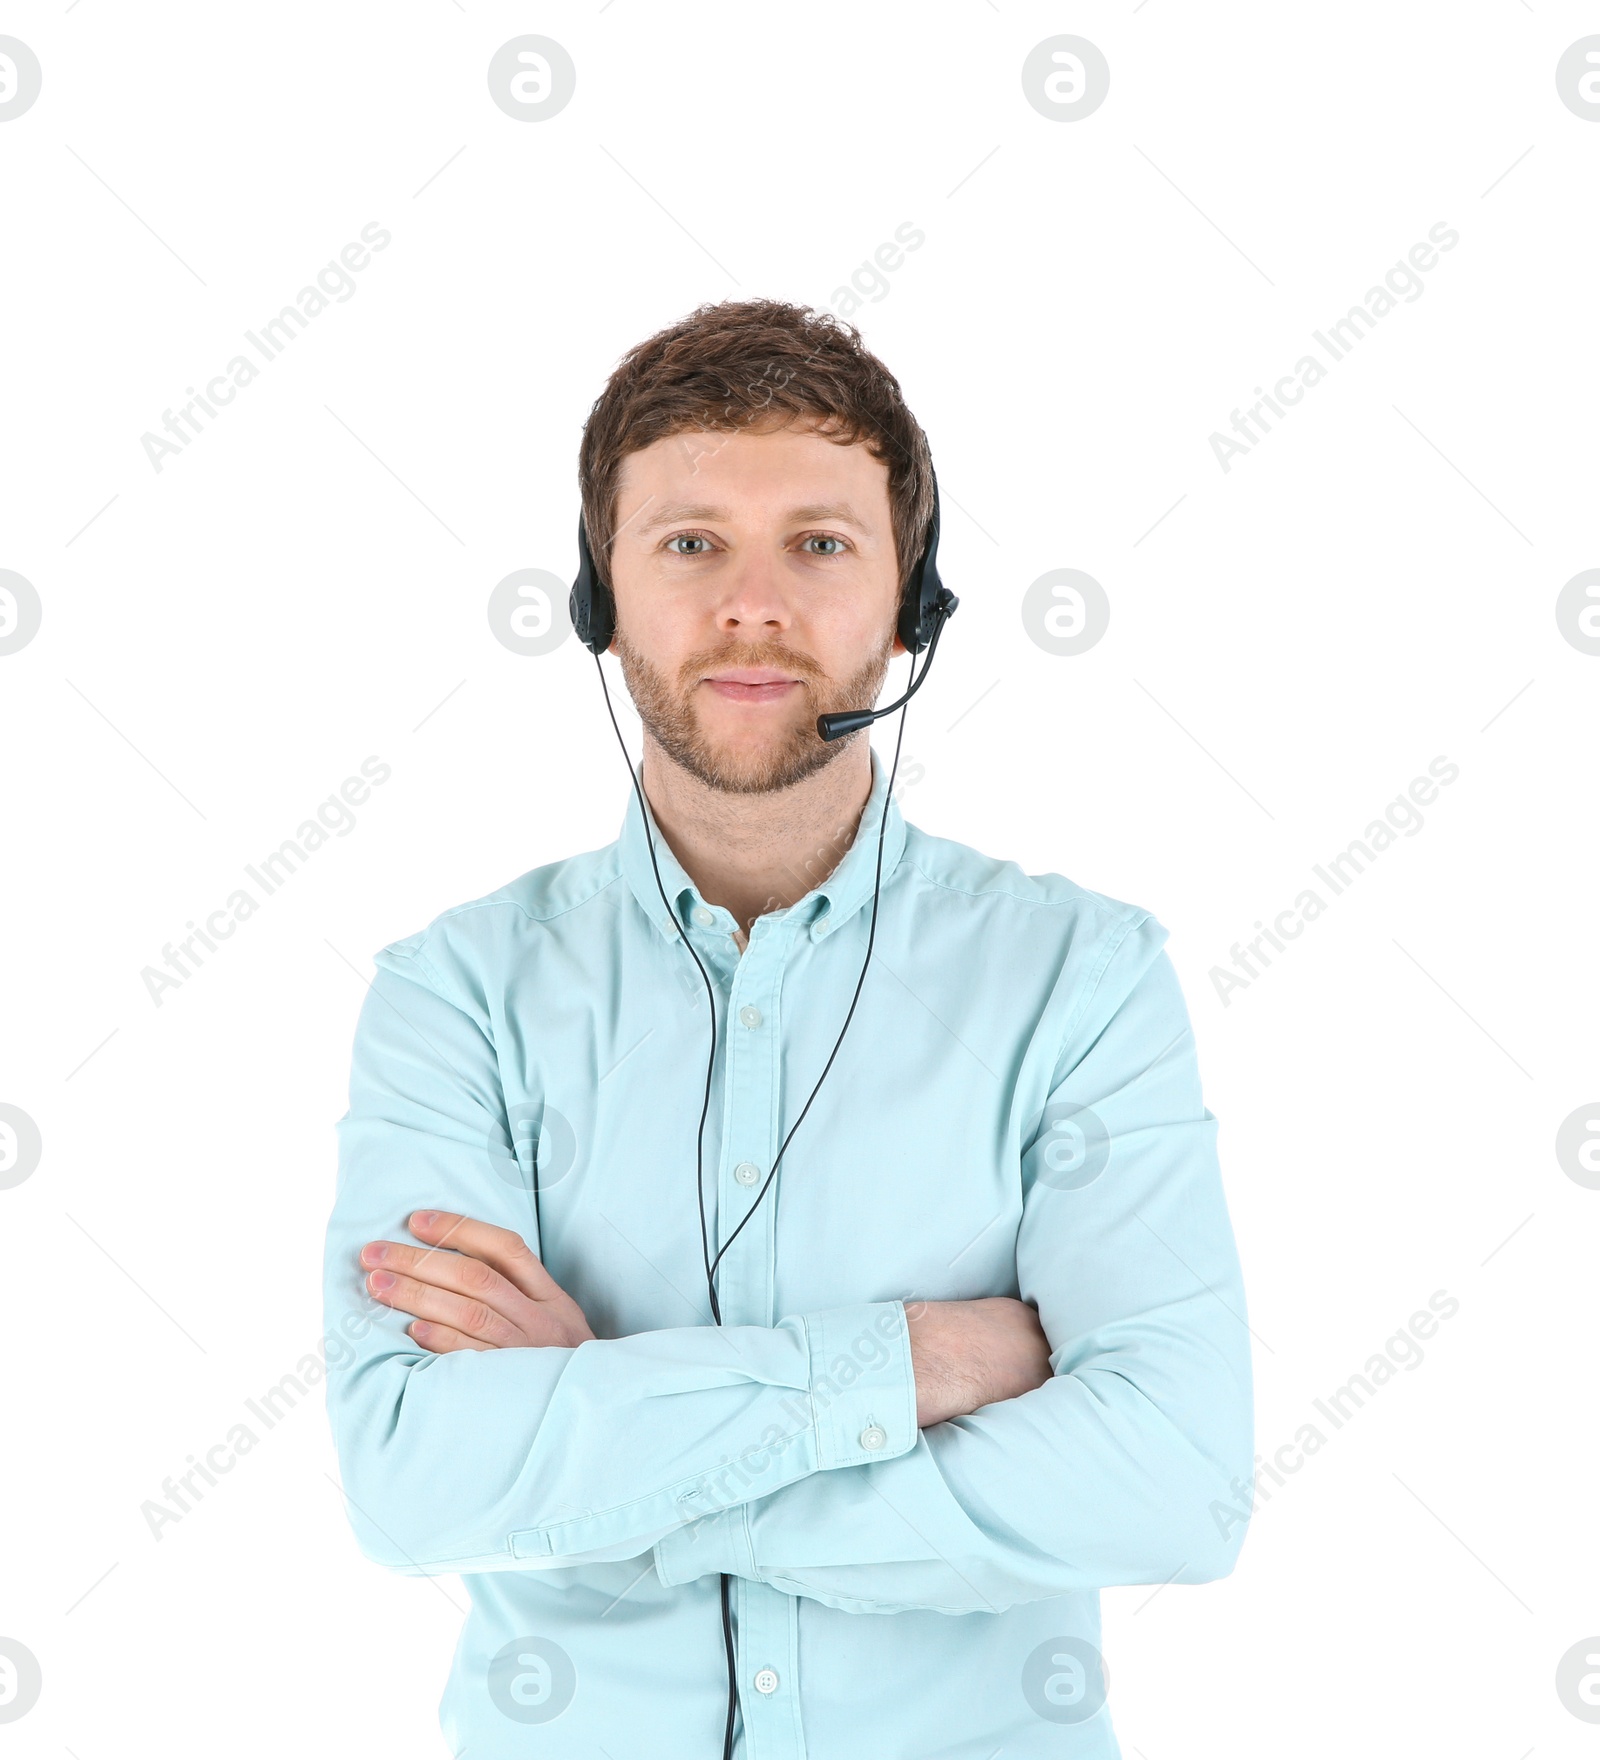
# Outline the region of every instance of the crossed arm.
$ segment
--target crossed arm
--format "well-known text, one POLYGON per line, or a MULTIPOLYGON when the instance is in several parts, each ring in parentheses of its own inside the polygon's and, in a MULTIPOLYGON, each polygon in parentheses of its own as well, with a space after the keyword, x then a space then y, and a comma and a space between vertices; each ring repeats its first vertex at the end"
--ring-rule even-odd
MULTIPOLYGON (((446 1212, 423 1210, 412 1213, 407 1225, 424 1247, 383 1240, 366 1243, 359 1256, 373 1298, 414 1318, 405 1330, 429 1353, 577 1345, 596 1337, 576 1301, 556 1283, 520 1234, 489 1223, 446 1212)), ((906 1303, 905 1310, 916 1393, 916 1423, 921 1429, 1042 1386, 1051 1376, 1049 1348, 1035 1309, 1015 1298, 995 1297, 966 1301, 906 1303)))
POLYGON ((680 1327, 603 1340, 539 1262, 511 1188, 485 1191, 483 1146, 505 1127, 489 1019, 462 972, 417 950, 384 954, 358 1030, 349 1113, 340 1121, 341 1185, 328 1240, 329 1315, 370 1308, 373 1336, 329 1380, 329 1401, 356 1533, 369 1554, 404 1572, 525 1569, 652 1554, 667 1585, 725 1570, 850 1611, 976 1611, 1113 1583, 1211 1580, 1230 1571, 1246 1528, 1253 1446, 1245 1301, 1215 1158, 1215 1121, 1201 1103, 1186 1012, 1156 924, 1143 918, 1102 958, 1062 1047, 1045 1106, 1092 1105, 1111 1142, 1110 1163, 1087 1187, 1049 1180, 1045 1133, 1023 1147, 1024 1214, 1017 1236, 1018 1301, 862 1304, 782 1319, 776 1326, 680 1327), (418 1246, 387 1238, 410 1204, 409 1226, 418 1246))

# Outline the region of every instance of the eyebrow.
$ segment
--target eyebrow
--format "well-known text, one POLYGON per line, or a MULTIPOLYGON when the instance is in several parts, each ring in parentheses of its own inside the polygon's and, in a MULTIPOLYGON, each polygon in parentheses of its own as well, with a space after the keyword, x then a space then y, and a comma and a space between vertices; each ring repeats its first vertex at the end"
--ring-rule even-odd
MULTIPOLYGON (((689 520, 722 521, 733 517, 727 508, 705 504, 681 504, 664 508, 652 519, 631 528, 636 534, 643 535, 667 525, 689 520)), ((793 521, 831 520, 852 525, 864 532, 867 528, 847 502, 807 504, 790 509, 786 518, 793 521)))

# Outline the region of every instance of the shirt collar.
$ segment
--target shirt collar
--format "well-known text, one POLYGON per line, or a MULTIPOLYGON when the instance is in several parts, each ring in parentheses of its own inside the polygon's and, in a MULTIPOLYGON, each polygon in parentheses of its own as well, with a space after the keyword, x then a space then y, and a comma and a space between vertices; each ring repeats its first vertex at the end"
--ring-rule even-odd
MULTIPOLYGON (((784 915, 793 918, 815 938, 831 933, 871 901, 878 870, 879 817, 884 814, 881 880, 885 886, 900 861, 907 830, 897 802, 888 793, 888 772, 877 751, 869 746, 873 783, 854 838, 834 867, 784 915)), ((736 924, 726 907, 708 905, 671 850, 651 812, 647 816, 662 888, 658 889, 641 812, 642 768, 634 767, 640 788, 629 788, 618 846, 622 869, 641 908, 666 936, 676 939, 677 929, 661 903, 663 888, 683 928, 718 929, 726 935, 736 924), (694 915, 709 912, 711 920, 694 915)), ((816 869, 824 868, 835 851, 826 845, 816 858, 816 869)))

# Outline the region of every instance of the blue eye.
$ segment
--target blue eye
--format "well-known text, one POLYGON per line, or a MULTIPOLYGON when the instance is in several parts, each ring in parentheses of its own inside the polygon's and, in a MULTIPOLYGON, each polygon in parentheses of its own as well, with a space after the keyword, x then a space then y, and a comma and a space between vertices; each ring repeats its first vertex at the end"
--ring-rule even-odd
MULTIPOLYGON (((672 553, 684 556, 696 556, 709 553, 711 541, 705 533, 674 533, 664 542, 672 553), (679 547, 686 544, 697 544, 703 547, 698 550, 690 550, 679 547)), ((812 550, 812 554, 831 556, 842 554, 847 547, 845 539, 831 534, 811 534, 802 540, 806 544, 823 544, 836 546, 833 550, 821 551, 812 550)))

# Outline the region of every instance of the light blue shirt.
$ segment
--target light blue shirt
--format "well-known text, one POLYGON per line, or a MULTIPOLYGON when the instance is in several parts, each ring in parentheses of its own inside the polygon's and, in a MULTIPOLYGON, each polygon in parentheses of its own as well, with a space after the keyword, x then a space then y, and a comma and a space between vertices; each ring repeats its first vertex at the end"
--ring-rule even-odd
POLYGON ((328 1400, 352 1525, 366 1555, 403 1574, 461 1573, 472 1602, 440 1709, 450 1749, 470 1760, 547 1756, 720 1760, 727 1690, 718 1573, 733 1575, 743 1760, 988 1760, 989 1755, 1117 1757, 1100 1667, 1100 1586, 1207 1582, 1230 1572, 1245 1533, 1254 1446, 1245 1298, 1187 1013, 1160 925, 1148 912, 907 825, 874 751, 872 792, 851 847, 795 906, 759 917, 741 957, 730 911, 705 902, 651 821, 666 895, 716 985, 719 1044, 704 1145, 706 1208, 712 1255, 745 1217, 840 1032, 867 948, 880 813, 888 810, 873 960, 837 1060, 717 1278, 723 1325, 712 1324, 693 1181, 709 1039, 705 987, 659 896, 632 787, 616 843, 540 867, 381 950, 357 1027, 327 1251, 328 1400), (368 1239, 409 1240, 410 1211, 455 1210, 523 1234, 598 1335, 583 1345, 429 1354, 366 1292, 356 1255, 368 1239), (1034 1303, 1051 1348, 1053 1379, 1029 1393, 919 1431, 904 1304, 997 1295, 1034 1303))

